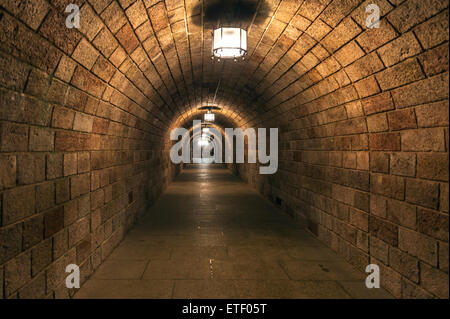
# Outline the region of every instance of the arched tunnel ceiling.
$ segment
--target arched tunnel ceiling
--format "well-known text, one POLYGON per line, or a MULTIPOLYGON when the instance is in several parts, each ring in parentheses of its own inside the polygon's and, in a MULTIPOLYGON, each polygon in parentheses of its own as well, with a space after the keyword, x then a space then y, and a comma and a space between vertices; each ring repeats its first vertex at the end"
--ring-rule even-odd
MULTIPOLYGON (((12 2, 2 1, 3 6, 14 15, 21 11, 22 20, 81 64, 157 117, 152 123, 160 128, 180 118, 186 118, 200 106, 212 104, 219 79, 221 83, 215 103, 222 108, 225 115, 233 118, 236 123, 245 124, 297 94, 329 74, 334 73, 340 68, 339 62, 334 59, 325 60, 337 47, 336 33, 351 37, 359 33, 365 16, 361 11, 360 0, 335 1, 329 6, 330 0, 229 0, 225 1, 203 0, 146 0, 142 1, 82 0, 72 1, 60 0, 51 2, 55 7, 48 12, 48 18, 41 14, 48 2, 38 1, 31 11, 18 7, 12 2), (212 31, 218 24, 217 16, 208 13, 219 2, 232 9, 242 3, 251 10, 239 21, 248 31, 248 55, 244 61, 226 61, 218 62, 211 59, 212 31), (78 33, 70 29, 55 27, 65 21, 64 8, 73 1, 80 6, 81 27, 78 33), (105 59, 93 65, 98 55, 97 50, 105 59), (323 60, 322 67, 311 70, 323 60)), ((378 1, 382 10, 390 4, 386 1, 378 1)), ((336 82, 344 76, 336 75, 336 82)), ((220 21, 228 19, 226 15, 220 21)))
MULTIPOLYGON (((393 38, 409 29, 387 0, 366 1, 360 0, 229 0, 225 1, 205 0, 75 0, 39 0, 28 6, 19 6, 13 1, 2 1, 2 6, 13 16, 19 16, 28 28, 33 29, 98 77, 94 79, 87 71, 77 69, 71 83, 97 97, 98 78, 120 92, 115 92, 111 99, 123 100, 122 94, 132 101, 147 120, 156 128, 167 129, 180 119, 187 120, 202 106, 212 104, 219 80, 221 84, 215 102, 222 108, 221 113, 240 125, 272 119, 283 113, 282 122, 286 123, 307 103, 320 96, 324 99, 317 104, 347 102, 347 96, 332 96, 333 91, 346 86, 351 100, 357 99, 360 92, 351 84, 383 68, 376 63, 381 63, 374 50, 379 39, 393 38), (248 55, 244 61, 216 61, 211 59, 212 30, 231 13, 224 9, 224 17, 208 16, 212 6, 225 3, 227 8, 238 7, 239 2, 255 10, 239 21, 248 31, 248 55), (379 5, 382 17, 385 12, 391 12, 381 20, 382 29, 365 30, 365 7, 370 1, 379 5), (74 2, 80 6, 81 27, 78 31, 57 26, 65 23, 66 15, 64 11, 67 5, 74 2), (287 112, 296 107, 295 112, 287 112)), ((2 22, 6 37, 12 37, 1 41, 12 45, 3 49, 8 52, 18 52, 24 45, 26 32, 9 23, 10 17, 6 16, 2 22)), ((54 62, 41 60, 42 68, 47 72, 54 71, 58 58, 54 62)), ((445 8, 445 1, 432 1, 430 13, 445 8)), ((48 60, 58 53, 52 51, 47 54, 48 60)), ((34 53, 18 53, 26 58, 34 53)))
MULTIPOLYGON (((245 1, 207 1, 189 0, 160 2, 152 1, 136 2, 128 7, 124 6, 125 12, 131 23, 137 25, 136 33, 144 49, 160 75, 163 83, 158 91, 167 103, 174 106, 174 111, 184 118, 200 106, 213 104, 215 92, 220 81, 216 102, 227 116, 232 117, 234 122, 244 123, 255 117, 258 108, 253 107, 259 92, 263 92, 275 79, 276 74, 270 75, 273 61, 279 62, 287 49, 287 43, 292 46, 302 33, 301 26, 292 23, 302 1, 267 1, 263 0, 245 1), (218 62, 211 59, 212 33, 214 27, 219 26, 220 14, 216 15, 209 13, 218 3, 231 11, 243 5, 251 8, 240 22, 249 33, 249 54, 244 61, 226 61, 218 62), (148 17, 146 17, 143 5, 147 8, 148 17), (271 61, 264 65, 263 61, 271 61)), ((291 64, 297 62, 291 58, 291 64)))
MULTIPOLYGON (((218 1, 208 1, 188 0, 186 1, 169 1, 163 2, 147 1, 142 4, 137 2, 124 9, 130 20, 137 19, 141 25, 135 30, 137 34, 159 74, 166 75, 162 77, 164 84, 159 91, 165 101, 176 106, 176 110, 183 117, 200 106, 212 104, 219 79, 221 83, 217 95, 216 104, 223 108, 224 113, 233 117, 235 122, 243 124, 257 117, 258 113, 267 111, 264 103, 270 100, 273 107, 285 99, 279 92, 289 84, 295 81, 309 69, 298 61, 317 43, 310 35, 304 33, 329 1, 294 1, 290 0, 276 1, 257 0, 249 1, 220 1, 227 9, 244 4, 256 10, 241 20, 242 26, 248 30, 249 40, 248 55, 245 61, 225 61, 219 62, 211 59, 212 31, 219 23, 220 18, 208 13, 216 5, 218 1), (147 23, 147 19, 142 13, 142 5, 146 7, 151 23, 147 23)), ((357 5, 358 1, 354 1, 353 6, 357 5)))

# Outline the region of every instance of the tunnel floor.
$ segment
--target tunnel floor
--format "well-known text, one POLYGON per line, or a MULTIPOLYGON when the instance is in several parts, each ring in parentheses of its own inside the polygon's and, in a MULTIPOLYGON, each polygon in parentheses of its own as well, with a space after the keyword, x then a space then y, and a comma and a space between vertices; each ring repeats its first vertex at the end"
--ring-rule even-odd
POLYGON ((383 289, 367 289, 364 283, 366 275, 357 271, 348 263, 303 229, 289 217, 232 174, 229 170, 204 165, 199 167, 184 170, 149 211, 130 232, 123 241, 76 294, 75 298, 221 298, 248 298, 393 298, 383 289))

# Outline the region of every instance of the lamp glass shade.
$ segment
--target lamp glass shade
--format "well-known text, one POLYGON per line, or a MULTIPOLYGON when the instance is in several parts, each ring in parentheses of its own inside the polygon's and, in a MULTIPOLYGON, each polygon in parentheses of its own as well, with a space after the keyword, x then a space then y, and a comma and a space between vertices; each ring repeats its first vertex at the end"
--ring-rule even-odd
POLYGON ((215 119, 215 115, 212 113, 206 113, 204 116, 205 123, 206 122, 213 122, 215 119))
POLYGON ((223 27, 214 30, 213 35, 213 53, 215 57, 222 58, 236 58, 243 57, 247 52, 247 31, 239 28, 227 28, 223 27))

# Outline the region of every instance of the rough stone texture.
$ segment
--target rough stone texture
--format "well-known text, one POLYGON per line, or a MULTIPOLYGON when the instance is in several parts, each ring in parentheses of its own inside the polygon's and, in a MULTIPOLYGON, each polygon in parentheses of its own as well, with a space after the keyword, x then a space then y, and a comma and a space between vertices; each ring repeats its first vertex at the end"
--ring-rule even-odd
POLYGON ((4 269, 5 298, 41 295, 44 272, 46 283, 45 296, 64 297, 62 264, 81 255, 84 269, 91 269, 90 257, 98 264, 112 251, 135 221, 156 200, 178 170, 169 160, 169 132, 171 128, 188 125, 201 115, 197 108, 212 102, 218 80, 222 79, 216 102, 222 109, 217 115, 217 125, 224 127, 279 127, 279 170, 275 176, 259 176, 256 165, 239 165, 236 170, 245 181, 297 219, 307 219, 310 231, 360 269, 372 259, 379 263, 387 278, 381 282, 396 297, 449 296, 440 285, 448 281, 448 254, 441 248, 448 244, 448 88, 448 0, 378 1, 382 12, 381 29, 366 30, 365 1, 305 1, 295 6, 288 0, 270 1, 270 17, 257 16, 250 27, 246 61, 219 63, 210 59, 212 23, 203 25, 197 1, 80 1, 83 27, 78 30, 65 28, 64 2, 40 0, 36 1, 2 1, 0 12, 0 191, 1 212, 0 238, 7 243, 0 248, 0 269, 4 269), (31 262, 32 251, 46 238, 58 243, 51 264, 31 277, 19 276, 31 262), (66 203, 84 198, 89 204, 71 225, 64 225, 66 203), (411 264, 409 257, 417 258, 420 266, 418 283, 408 269, 391 266, 385 252, 398 251, 396 262, 411 264), (98 238, 94 245, 81 244, 85 238, 73 238, 73 225, 84 234, 98 238), (43 218, 43 236, 29 232, 33 217, 43 218), (97 227, 88 229, 86 219, 94 219, 97 227), (417 226, 411 221, 414 210, 418 213, 417 226), (418 247, 410 247, 407 241, 414 239, 418 247), (46 191, 55 192, 55 203, 46 191), (401 207, 395 215, 392 206, 401 207))

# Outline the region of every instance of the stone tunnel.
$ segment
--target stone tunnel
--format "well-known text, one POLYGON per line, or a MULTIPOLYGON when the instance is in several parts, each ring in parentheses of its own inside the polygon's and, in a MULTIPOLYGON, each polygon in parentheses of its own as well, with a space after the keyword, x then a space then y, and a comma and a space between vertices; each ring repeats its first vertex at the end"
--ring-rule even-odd
MULTIPOLYGON (((445 0, 81 0, 0 0, 0 299, 71 298, 449 298, 449 61, 449 2, 445 0), (274 174, 261 174, 262 162, 248 161, 253 151, 246 149, 244 162, 174 162, 170 154, 177 140, 170 138, 174 128, 184 128, 189 133, 210 109, 216 118, 207 126, 223 133, 228 129, 277 128, 277 168, 274 174), (216 51, 217 29, 234 27, 245 31, 245 43, 238 57, 227 58, 216 51), (380 288, 368 289, 366 279, 369 265, 377 266, 380 288), (68 265, 78 266, 80 288, 67 286, 68 265)), ((252 144, 248 134, 244 146, 252 144)))

